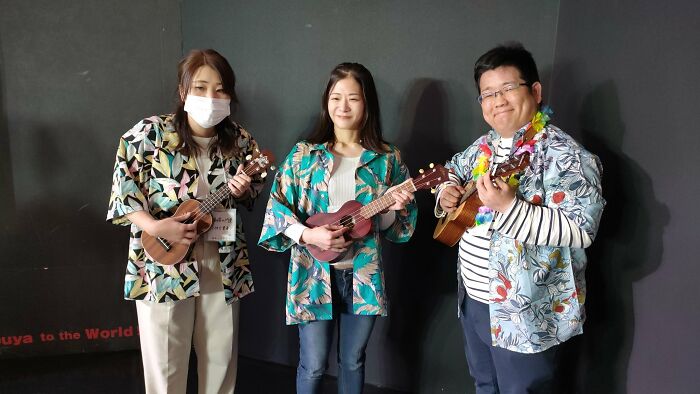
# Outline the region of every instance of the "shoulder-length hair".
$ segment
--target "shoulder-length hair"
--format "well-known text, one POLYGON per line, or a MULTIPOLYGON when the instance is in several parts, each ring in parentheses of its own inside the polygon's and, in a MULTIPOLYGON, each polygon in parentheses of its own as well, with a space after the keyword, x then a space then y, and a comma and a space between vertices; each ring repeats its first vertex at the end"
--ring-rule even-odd
MULTIPOLYGON (((198 144, 194 141, 187 114, 184 109, 186 97, 191 88, 194 76, 198 69, 203 66, 209 66, 218 72, 221 78, 223 91, 231 98, 232 112, 238 102, 235 90, 235 74, 229 63, 223 56, 213 49, 196 49, 191 51, 181 60, 178 66, 178 101, 175 112, 174 123, 179 139, 176 149, 187 155, 196 154, 200 149, 198 144)), ((230 117, 227 117, 215 126, 215 140, 209 151, 209 155, 213 156, 219 149, 225 157, 234 157, 238 152, 237 140, 240 134, 240 128, 234 124, 230 117)))
POLYGON ((335 142, 334 126, 328 111, 328 102, 330 93, 337 82, 348 77, 354 78, 361 87, 364 103, 364 118, 360 130, 361 145, 366 149, 378 152, 389 152, 382 135, 378 98, 373 78, 369 70, 359 63, 341 63, 332 70, 328 83, 322 98, 319 120, 315 129, 308 138, 308 142, 315 143, 335 142))

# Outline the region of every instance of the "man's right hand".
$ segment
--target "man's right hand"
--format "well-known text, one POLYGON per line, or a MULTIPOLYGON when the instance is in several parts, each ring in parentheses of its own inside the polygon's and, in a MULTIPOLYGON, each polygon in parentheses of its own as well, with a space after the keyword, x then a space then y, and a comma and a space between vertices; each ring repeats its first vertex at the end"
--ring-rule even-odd
POLYGON ((346 251, 349 246, 353 243, 353 240, 346 240, 344 234, 351 228, 347 227, 329 224, 312 228, 308 228, 303 231, 300 240, 304 244, 309 244, 314 245, 324 250, 329 250, 340 253, 346 251))
POLYGON ((465 192, 465 189, 461 186, 449 185, 441 192, 439 204, 443 211, 450 213, 454 211, 457 207, 460 201, 462 196, 465 192))

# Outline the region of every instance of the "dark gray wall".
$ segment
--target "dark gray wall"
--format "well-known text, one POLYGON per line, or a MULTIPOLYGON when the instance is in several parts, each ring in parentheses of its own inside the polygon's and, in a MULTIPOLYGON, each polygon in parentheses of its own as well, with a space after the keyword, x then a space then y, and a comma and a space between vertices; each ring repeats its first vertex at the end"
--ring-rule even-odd
MULTIPOLYGON (((241 108, 236 117, 251 131, 262 146, 271 148, 281 159, 301 136, 306 135, 319 113, 321 96, 331 68, 343 61, 361 62, 374 74, 378 89, 386 138, 400 147, 412 172, 432 162, 443 162, 485 130, 472 78, 474 59, 496 43, 517 38, 533 51, 546 78, 551 70, 555 44, 558 2, 527 1, 515 3, 449 1, 434 3, 415 1, 269 1, 254 3, 243 1, 184 2, 183 15, 184 50, 199 47, 216 47, 230 60, 236 72, 241 108)), ((371 338, 367 364, 367 382, 419 392, 464 392, 472 387, 463 353, 461 331, 456 316, 456 250, 444 247, 431 239, 435 221, 432 215, 433 198, 428 192, 417 192, 420 214, 417 233, 407 245, 385 245, 386 282, 391 303, 390 316, 379 320, 371 338)), ((284 326, 284 302, 289 254, 270 253, 253 246, 250 252, 257 293, 242 302, 241 355, 288 364, 296 364, 298 351, 297 328, 284 326)), ((258 239, 265 201, 261 201, 244 222, 251 245, 258 239)))
POLYGON ((102 2, 65 0, 61 1, 2 1, 0 5, 0 189, 0 267, 3 276, 0 294, 0 336, 31 336, 34 343, 0 348, 0 356, 43 354, 133 348, 138 345, 134 337, 124 337, 113 340, 85 340, 85 328, 126 328, 136 322, 133 304, 121 300, 129 230, 104 224, 111 182, 111 172, 119 136, 145 116, 171 110, 176 82, 176 64, 181 56, 180 9, 178 3, 170 1, 136 1, 102 2), (61 331, 82 333, 81 338, 61 341, 58 337, 61 331), (41 333, 55 335, 54 341, 41 342, 41 333))
MULTIPOLYGON (((693 109, 699 100, 700 39, 695 26, 700 7, 690 2, 672 2, 658 7, 655 2, 485 2, 351 1, 233 2, 124 1, 120 2, 0 0, 0 249, 3 280, 0 295, 0 336, 32 334, 32 345, 0 347, 0 356, 111 350, 137 346, 134 339, 40 343, 38 334, 135 324, 133 304, 121 301, 127 230, 103 223, 117 137, 142 117, 171 110, 177 61, 185 48, 214 47, 228 57, 238 74, 241 107, 236 117, 281 158, 312 125, 319 108, 320 95, 331 68, 340 61, 361 61, 374 73, 378 85, 387 139, 399 145, 412 172, 432 161, 442 161, 466 145, 484 130, 470 75, 475 58, 494 44, 512 39, 522 40, 539 62, 555 121, 603 159, 605 195, 609 202, 598 238, 590 250, 588 312, 585 334, 563 346, 568 392, 603 393, 691 393, 699 387, 694 358, 700 351, 700 339, 694 334, 700 318, 693 285, 700 273, 692 247, 697 241, 698 210, 690 203, 700 194, 694 178, 700 163, 696 153, 700 145, 693 109)), ((386 247, 387 280, 392 316, 380 320, 373 335, 368 363, 368 382, 420 392, 463 392, 471 390, 455 309, 455 251, 432 242, 432 196, 419 192, 420 218, 417 232, 410 244, 386 247)), ((272 254, 252 246, 251 255, 257 291, 242 303, 241 354, 290 365, 296 363, 297 328, 284 326, 283 307, 288 254, 272 254)), ((244 222, 252 245, 259 234, 264 204, 262 200, 244 222)))
POLYGON ((697 280, 700 276, 697 254, 699 216, 696 201, 700 193, 697 174, 700 169, 697 109, 700 98, 700 38, 697 27, 700 5, 696 2, 673 1, 662 4, 649 1, 628 1, 561 2, 552 90, 556 120, 602 158, 605 167, 604 193, 608 201, 599 236, 590 251, 588 307, 589 317, 580 345, 580 362, 577 367, 578 387, 589 393, 689 393, 698 391, 697 355, 700 351, 700 339, 697 334, 700 315, 697 299, 697 280))

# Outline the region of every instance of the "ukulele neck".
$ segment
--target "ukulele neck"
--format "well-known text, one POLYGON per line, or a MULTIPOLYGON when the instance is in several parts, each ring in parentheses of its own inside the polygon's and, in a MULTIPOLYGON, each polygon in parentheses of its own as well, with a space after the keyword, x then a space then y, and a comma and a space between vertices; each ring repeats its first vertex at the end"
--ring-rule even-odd
POLYGON ((395 201, 392 195, 395 192, 405 190, 410 192, 414 192, 417 190, 413 182, 411 181, 397 187, 390 193, 385 193, 384 195, 368 204, 360 209, 360 215, 366 219, 368 219, 377 214, 383 211, 388 208, 395 203, 395 201))
MULTIPOLYGON (((217 205, 222 201, 230 196, 231 196, 231 192, 227 184, 224 184, 215 192, 206 197, 205 200, 201 202, 200 209, 201 213, 209 213, 214 210, 217 205)), ((250 164, 244 168, 243 171, 246 175, 250 176, 255 173, 256 166, 254 164, 250 164)))
MULTIPOLYGON (((492 179, 499 177, 504 178, 521 170, 529 163, 529 153, 526 152, 519 156, 513 157, 505 162, 499 163, 494 166, 490 172, 490 175, 492 179)), ((472 180, 468 182, 464 186, 465 192, 462 196, 460 203, 462 203, 474 193, 476 192, 476 182, 472 180)))
POLYGON ((513 157, 505 162, 499 164, 492 169, 491 177, 505 177, 517 172, 523 168, 523 164, 527 161, 529 164, 529 153, 525 152, 518 156, 513 157))
POLYGON ((209 195, 205 200, 201 202, 200 209, 201 213, 209 213, 222 201, 227 198, 232 194, 226 183, 215 192, 209 195))

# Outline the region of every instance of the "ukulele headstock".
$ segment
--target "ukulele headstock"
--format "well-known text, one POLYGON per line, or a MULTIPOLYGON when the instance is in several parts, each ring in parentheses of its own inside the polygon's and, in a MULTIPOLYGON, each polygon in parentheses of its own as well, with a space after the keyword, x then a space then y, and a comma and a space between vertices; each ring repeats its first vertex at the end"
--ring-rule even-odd
POLYGON ((271 164, 275 161, 274 156, 271 151, 267 150, 263 150, 262 152, 256 151, 254 155, 249 155, 245 157, 248 162, 244 170, 245 173, 250 176, 260 173, 263 178, 266 177, 267 173, 266 170, 269 169, 273 170, 276 168, 271 164))
POLYGON ((433 188, 448 180, 449 180, 449 172, 443 165, 430 163, 429 168, 426 170, 421 169, 418 171, 420 175, 413 180, 414 185, 416 189, 424 189, 433 188))

